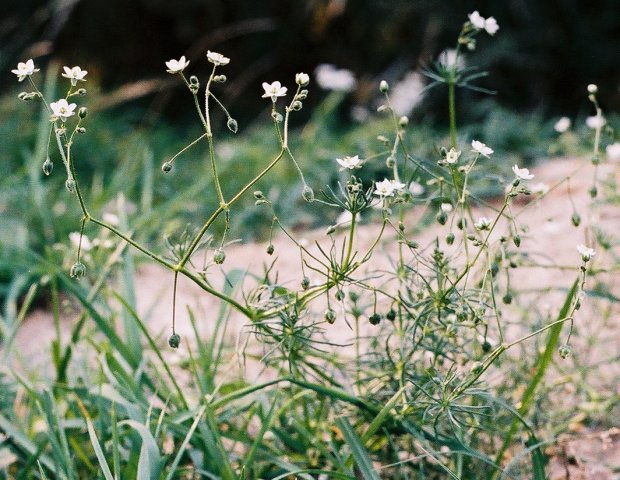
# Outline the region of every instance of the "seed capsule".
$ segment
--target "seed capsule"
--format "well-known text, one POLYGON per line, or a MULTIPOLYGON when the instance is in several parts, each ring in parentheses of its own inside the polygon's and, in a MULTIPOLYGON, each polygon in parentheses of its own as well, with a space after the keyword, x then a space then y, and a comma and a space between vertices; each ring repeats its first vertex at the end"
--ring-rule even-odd
POLYGON ((233 117, 229 118, 227 122, 227 126, 230 131, 234 133, 237 133, 238 129, 238 123, 233 117))
POLYGON ((162 166, 161 168, 164 174, 165 173, 170 173, 172 169, 172 165, 171 162, 165 162, 162 166))
POLYGON ((181 339, 179 335, 177 334, 172 334, 169 338, 168 342, 170 347, 175 349, 179 347, 180 341, 181 339))
POLYGON ((325 320, 330 324, 332 324, 334 323, 336 319, 336 315, 333 309, 327 309, 324 315, 325 320))
POLYGON ((48 176, 52 173, 53 167, 53 162, 48 158, 47 157, 42 166, 42 169, 45 175, 48 176))
POLYGON ((226 256, 225 252, 221 249, 217 249, 214 254, 214 262, 219 265, 224 263, 226 256))
POLYGON ((70 276, 78 280, 85 275, 86 271, 85 267, 82 263, 78 262, 71 267, 70 272, 70 276))
POLYGON ((373 313, 369 318, 369 323, 372 325, 376 325, 380 323, 381 319, 381 315, 377 313, 373 313))
POLYGON ((310 284, 310 279, 306 276, 304 276, 301 282, 301 286, 303 290, 307 290, 309 288, 310 284))
POLYGON ((274 246, 273 244, 269 244, 266 250, 266 252, 268 255, 272 255, 274 252, 274 246))

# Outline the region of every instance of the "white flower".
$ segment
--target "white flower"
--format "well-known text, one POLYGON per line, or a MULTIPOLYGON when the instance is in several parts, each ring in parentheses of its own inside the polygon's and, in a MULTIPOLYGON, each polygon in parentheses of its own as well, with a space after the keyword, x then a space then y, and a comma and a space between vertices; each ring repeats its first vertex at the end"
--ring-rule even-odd
MULTIPOLYGON (((81 242, 81 251, 88 251, 92 249, 93 245, 90 240, 86 235, 82 235, 81 242)), ((70 232, 69 237, 70 241, 76 249, 80 244, 80 232, 70 232)))
POLYGON ((74 111, 77 105, 74 103, 68 104, 67 100, 63 98, 55 102, 50 103, 50 107, 52 111, 52 118, 60 118, 62 122, 65 122, 67 118, 74 115, 75 113, 74 111))
POLYGON ((529 187, 530 191, 535 194, 539 194, 543 195, 549 192, 549 186, 546 184, 541 182, 539 183, 531 184, 529 187))
POLYGON ((520 168, 515 164, 512 168, 512 170, 516 176, 518 178, 524 180, 529 180, 533 178, 534 178, 534 174, 530 174, 529 169, 525 168, 520 168))
POLYGON ((406 74, 391 90, 391 94, 390 98, 395 115, 409 115, 412 111, 420 102, 423 96, 424 82, 423 78, 419 73, 411 71, 406 74))
POLYGON ((606 121, 604 117, 597 115, 595 116, 590 116, 586 118, 586 124, 589 128, 593 129, 602 128, 606 123, 606 121))
POLYGON ((296 84, 302 87, 307 86, 310 80, 310 78, 308 74, 304 73, 297 73, 295 78, 296 84))
POLYGON ((278 97, 286 96, 287 88, 282 86, 279 81, 275 81, 271 84, 264 82, 261 84, 265 92, 262 96, 262 98, 271 98, 275 103, 278 97))
POLYGON ((336 158, 337 163, 341 166, 340 171, 347 169, 353 170, 353 169, 361 167, 361 161, 358 155, 352 156, 347 156, 343 158, 336 158))
POLYGON ((554 125, 554 130, 559 133, 563 133, 567 131, 570 127, 571 125, 571 119, 565 116, 559 119, 554 125))
POLYGON ((606 147, 606 154, 608 159, 611 160, 620 160, 620 143, 618 142, 614 142, 616 143, 611 144, 606 147))
POLYGON ((167 68, 166 72, 173 74, 180 73, 189 65, 190 61, 186 60, 185 56, 181 56, 179 60, 172 59, 166 62, 165 63, 167 68))
POLYGON ((450 151, 447 152, 446 157, 446 162, 450 164, 455 164, 458 160, 461 154, 461 151, 457 151, 455 148, 451 148, 450 151))
POLYGON ((485 28, 485 21, 484 17, 481 16, 477 10, 468 15, 469 20, 474 27, 480 30, 485 28))
POLYGON ((395 191, 402 191, 406 186, 406 184, 399 182, 395 180, 391 180, 392 187, 394 190, 395 191))
POLYGON ((595 84, 588 84, 587 89, 588 93, 592 94, 596 94, 598 91, 598 86, 595 84))
POLYGON ((583 262, 588 262, 596 253, 594 249, 588 247, 582 244, 577 246, 577 251, 581 254, 583 262))
POLYGON ((86 76, 88 72, 82 69, 78 66, 71 67, 63 66, 64 73, 61 74, 61 76, 70 79, 72 86, 76 86, 78 81, 86 81, 84 77, 86 76))
MULTIPOLYGON (((352 221, 352 214, 349 210, 345 210, 337 217, 336 222, 337 225, 341 225, 349 223, 352 221)), ((356 220, 358 223, 361 219, 361 215, 358 213, 356 216, 356 220)))
POLYGON ((478 230, 488 230, 490 227, 490 221, 485 217, 480 217, 476 223, 474 223, 474 227, 478 230))
POLYGON ((408 191, 413 195, 420 195, 425 192, 424 191, 424 187, 419 183, 418 182, 412 181, 409 186, 408 191))
POLYGON ((484 156, 489 157, 489 155, 493 154, 494 152, 492 149, 483 143, 479 141, 475 140, 473 140, 471 144, 473 150, 478 153, 484 156))
POLYGON ((393 196, 395 189, 394 184, 389 179, 384 179, 383 181, 375 183, 375 190, 373 193, 378 196, 383 197, 393 196))
POLYGON ((328 64, 320 64, 315 71, 315 75, 317 82, 321 88, 328 90, 348 92, 355 88, 356 82, 354 75, 351 71, 344 69, 337 69, 334 65, 328 64))
POLYGON ((499 26, 495 18, 493 17, 488 17, 484 22, 484 28, 488 34, 492 36, 499 30, 499 26))
POLYGON ((111 225, 115 226, 119 225, 119 218, 117 215, 110 212, 107 212, 103 214, 103 221, 111 225))
POLYGON ((230 58, 226 57, 219 53, 215 52, 208 51, 207 54, 207 60, 217 66, 227 65, 230 61, 230 58))
POLYGON ((33 60, 31 58, 25 62, 18 62, 17 69, 13 69, 11 72, 18 76, 18 80, 19 82, 23 81, 26 77, 31 75, 40 70, 35 68, 33 60))
POLYGON ((445 213, 450 213, 453 209, 453 207, 451 203, 443 203, 440 205, 440 209, 445 213))
POLYGON ((438 58, 439 63, 445 67, 451 69, 461 70, 465 67, 465 63, 464 58, 462 54, 458 54, 457 50, 453 49, 446 49, 441 52, 438 58))

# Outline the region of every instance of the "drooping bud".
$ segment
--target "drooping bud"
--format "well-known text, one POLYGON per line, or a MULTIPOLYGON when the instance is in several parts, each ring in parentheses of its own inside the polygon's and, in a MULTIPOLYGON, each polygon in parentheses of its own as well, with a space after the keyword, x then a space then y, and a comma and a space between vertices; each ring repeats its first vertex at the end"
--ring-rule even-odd
POLYGON ((162 168, 162 172, 166 174, 171 172, 172 168, 172 163, 168 161, 163 164, 162 165, 161 170, 162 168))
POLYGON ((236 120, 234 118, 230 117, 227 122, 227 126, 230 131, 234 133, 237 133, 238 129, 238 124, 236 120))
POLYGON ((214 254, 213 258, 215 263, 219 265, 224 263, 226 256, 225 252, 221 249, 217 249, 214 254))
POLYGON ((558 351, 559 354, 562 359, 566 359, 568 357, 572 354, 572 350, 570 346, 565 344, 560 347, 558 351))
POLYGON ((314 202, 315 198, 313 190, 310 186, 306 185, 305 185, 302 192, 302 196, 306 201, 310 203, 314 202))
POLYGON ((169 338, 168 343, 170 347, 176 349, 179 347, 180 341, 181 339, 179 335, 175 333, 176 334, 172 334, 169 338))
POLYGON ((306 276, 304 276, 301 282, 301 286, 303 290, 307 290, 309 288, 310 284, 310 279, 306 276))
POLYGON ((336 319, 336 314, 334 310, 332 309, 327 309, 324 315, 325 320, 330 324, 334 324, 334 323, 336 319))
POLYGON ((280 123, 283 121, 283 116, 279 113, 275 111, 273 112, 272 113, 272 119, 277 122, 280 123))
POLYGON ((78 111, 78 116, 82 119, 84 119, 88 114, 88 109, 85 107, 81 107, 78 111))
POLYGON ((85 88, 81 88, 76 91, 77 96, 78 95, 81 96, 85 96, 87 94, 87 90, 85 88))
POLYGON ((381 92, 383 93, 387 93, 389 90, 389 85, 387 81, 383 80, 382 80, 379 87, 381 92))
POLYGON ((78 127, 76 130, 77 133, 81 134, 85 134, 86 132, 86 128, 84 127, 78 127))
POLYGON ((373 313, 369 318, 369 323, 372 325, 377 325, 380 323, 381 319, 381 315, 377 313, 373 313))
POLYGON ((394 309, 390 309, 386 315, 386 319, 392 322, 396 319, 396 312, 394 309))
POLYGON ((52 173, 53 167, 53 161, 52 163, 49 157, 47 157, 42 166, 42 169, 45 175, 48 176, 52 173))
POLYGON ((581 218, 579 214, 576 212, 574 212, 571 217, 571 221, 574 226, 577 227, 579 226, 581 222, 581 218))
POLYGON ((454 233, 451 232, 447 234, 446 238, 446 242, 448 245, 452 245, 454 243, 455 237, 454 233))
POLYGON ((442 210, 436 215, 436 219, 439 224, 444 225, 446 224, 448 217, 446 213, 442 210))
POLYGON ((74 182, 73 178, 68 178, 65 183, 65 186, 68 192, 73 194, 74 192, 75 194, 75 180, 74 182))
POLYGON ((513 242, 516 247, 520 247, 521 241, 521 237, 518 235, 514 235, 513 240, 513 242))
POLYGON ((344 300, 345 296, 345 295, 343 291, 344 290, 338 289, 335 294, 335 296, 336 300, 340 301, 344 300))
POLYGON ((263 191, 257 190, 253 192, 254 197, 257 199, 263 199, 264 197, 263 191))
POLYGON ((86 272, 86 268, 85 267, 81 262, 78 262, 73 265, 72 266, 70 270, 70 276, 78 280, 84 276, 86 272))
POLYGON ((274 252, 274 245, 270 243, 267 248, 266 251, 266 252, 268 255, 272 255, 274 252))

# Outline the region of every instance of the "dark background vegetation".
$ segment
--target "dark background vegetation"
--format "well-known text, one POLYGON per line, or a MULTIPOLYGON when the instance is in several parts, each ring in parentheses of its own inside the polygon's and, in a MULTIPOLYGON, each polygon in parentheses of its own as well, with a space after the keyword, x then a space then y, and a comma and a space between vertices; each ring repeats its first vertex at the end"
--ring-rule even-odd
MULTIPOLYGON (((156 79, 166 81, 163 61, 184 54, 192 60, 192 74, 210 68, 203 57, 208 48, 232 57, 224 94, 237 118, 253 117, 265 103, 259 101, 260 82, 288 78, 298 71, 312 72, 319 63, 332 63, 352 70, 360 81, 353 101, 365 104, 380 78, 398 79, 405 71, 429 64, 443 48, 451 47, 467 14, 477 8, 483 16, 495 16, 501 29, 493 40, 482 34, 478 50, 469 56, 471 63, 492 72, 483 85, 502 92, 498 102, 518 111, 542 108, 546 116, 588 109, 583 90, 591 81, 600 84, 602 100, 611 111, 620 105, 620 3, 616 0, 502 0, 473 1, 457 0, 255 0, 57 0, 3 0, 0 4, 0 64, 2 87, 15 80, 7 73, 18 60, 34 57, 39 66, 51 58, 89 70, 89 80, 109 92, 129 82, 156 79)), ((161 113, 174 116, 188 109, 175 107, 175 89, 164 83, 143 83, 120 99, 142 97, 131 105, 145 107, 151 115, 161 113)), ((436 118, 432 104, 425 114, 436 118)))

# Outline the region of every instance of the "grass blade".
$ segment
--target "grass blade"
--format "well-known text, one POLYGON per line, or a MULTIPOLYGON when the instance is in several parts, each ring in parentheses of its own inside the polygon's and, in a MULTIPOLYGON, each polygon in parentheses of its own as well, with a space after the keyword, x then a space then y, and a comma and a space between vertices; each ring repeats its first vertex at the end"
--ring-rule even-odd
POLYGON ((343 435, 346 442, 351 449, 353 458, 364 480, 381 480, 377 472, 374 468, 371 460, 360 438, 351 425, 345 417, 341 417, 336 420, 336 423, 343 435))

